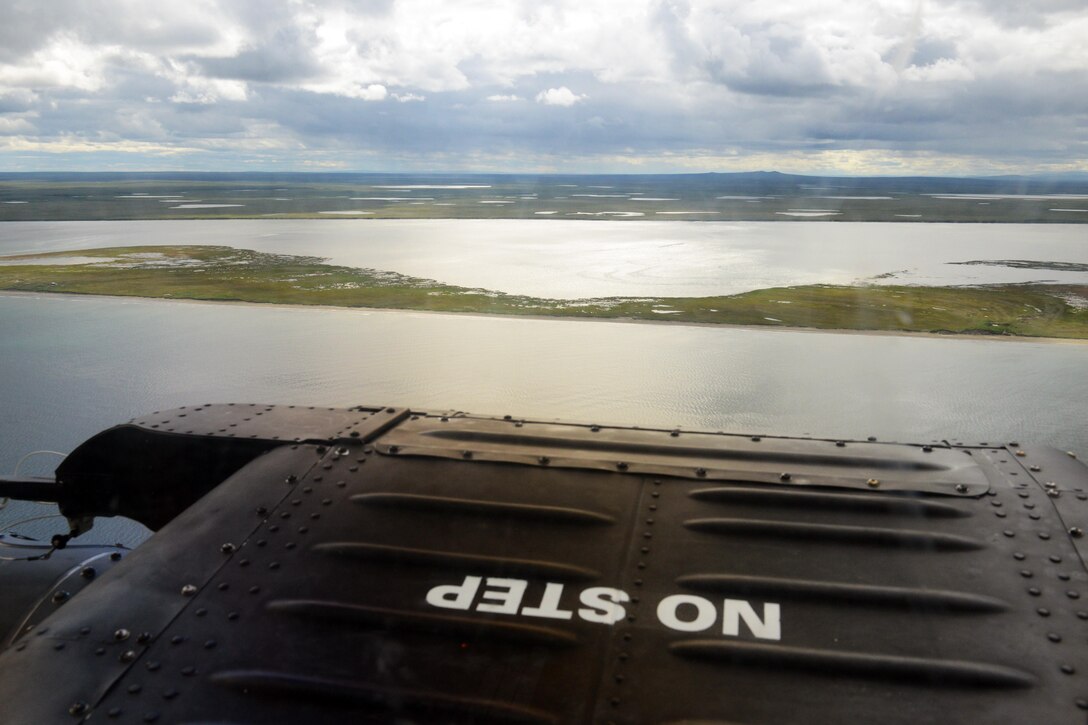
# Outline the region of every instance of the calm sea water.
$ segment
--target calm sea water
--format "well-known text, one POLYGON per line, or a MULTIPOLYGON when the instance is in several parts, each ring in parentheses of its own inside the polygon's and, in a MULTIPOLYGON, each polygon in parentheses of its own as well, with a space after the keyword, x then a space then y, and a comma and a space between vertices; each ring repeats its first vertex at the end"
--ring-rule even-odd
POLYGON ((265 220, 6 222, 0 232, 0 255, 127 245, 220 244, 269 252, 327 257, 335 264, 388 270, 456 285, 553 298, 616 296, 712 296, 786 285, 864 281, 940 285, 1040 281, 1088 284, 1088 273, 950 264, 975 260, 1022 260, 1088 263, 1088 225, 760 222, 485 220, 265 220))
MULTIPOLYGON (((10 471, 22 453, 40 449, 67 451, 99 430, 152 410, 205 402, 264 402, 345 406, 367 403, 530 417, 744 432, 846 437, 878 436, 882 440, 1039 441, 1088 456, 1084 414, 1088 407, 1088 345, 794 332, 790 331, 373 311, 329 310, 44 295, 40 297, 0 297, 0 470, 10 471)), ((23 473, 48 473, 57 459, 32 459, 23 473)), ((106 526, 95 535, 123 539, 132 532, 106 526)), ((13 508, 2 520, 34 510, 13 508)))
MULTIPOLYGON (((45 295, 38 297, 0 296, 0 470, 11 471, 23 453, 41 449, 68 451, 101 429, 156 409, 206 402, 260 402, 346 406, 366 403, 635 425, 850 438, 874 435, 886 440, 1038 441, 1088 456, 1088 345, 793 332, 773 330, 207 304, 45 295)), ((899 269, 913 269, 915 278, 944 274, 943 281, 1011 281, 1057 277, 1059 273, 947 265, 953 259, 1025 259, 1085 262, 1083 226, 868 224, 763 224, 522 221, 280 221, 6 223, 0 229, 0 254, 139 244, 216 243, 268 251, 326 256, 340 263, 387 269, 464 285, 556 296, 716 294, 776 284, 841 281, 899 269)), ((134 529, 102 522, 94 536, 134 541, 134 529)), ((0 514, 0 525, 47 510, 14 503, 0 514)), ((49 474, 57 458, 28 460, 23 473, 49 474)), ((19 528, 46 537, 59 527, 56 519, 19 528)))

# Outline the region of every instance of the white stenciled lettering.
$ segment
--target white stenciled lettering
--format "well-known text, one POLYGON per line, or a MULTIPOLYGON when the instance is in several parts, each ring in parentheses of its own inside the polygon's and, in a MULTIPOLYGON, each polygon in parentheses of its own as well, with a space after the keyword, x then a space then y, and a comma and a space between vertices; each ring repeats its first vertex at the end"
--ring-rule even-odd
POLYGON ((608 624, 612 624, 622 619, 625 615, 625 609, 618 603, 630 601, 627 593, 621 590, 607 587, 592 587, 583 591, 580 596, 580 602, 587 608, 579 608, 578 613, 581 618, 588 621, 608 624))
MULTIPOLYGON (((622 590, 610 587, 588 587, 578 594, 579 608, 573 608, 574 593, 567 594, 567 584, 544 581, 544 591, 525 602, 530 581, 521 579, 467 576, 462 583, 432 587, 426 594, 426 602, 434 607, 528 617, 570 621, 576 617, 589 622, 612 625, 626 617, 624 603, 631 601, 629 595, 622 590), (562 607, 565 594, 569 597, 567 608, 562 607)), ((721 634, 729 637, 750 636, 765 640, 781 640, 781 606, 772 602, 762 603, 762 614, 750 601, 738 599, 723 599, 721 607, 721 634)), ((667 595, 657 604, 656 613, 660 623, 671 630, 681 632, 706 632, 718 624, 718 608, 715 602, 703 597, 690 594, 667 595)))
POLYGON ((763 617, 761 619, 750 603, 744 600, 725 599, 723 609, 723 634, 733 636, 739 635, 739 625, 741 619, 757 639, 781 640, 781 631, 780 606, 775 603, 764 603, 763 617))
POLYGON ((548 583, 546 587, 539 606, 522 608, 521 614, 525 616, 566 620, 572 619, 573 611, 559 609, 559 603, 565 587, 558 583, 548 583))
POLYGON ((468 610, 470 607, 483 578, 475 576, 466 576, 463 583, 458 585, 443 585, 434 587, 427 593, 426 598, 427 603, 436 607, 451 609, 468 610))
POLYGON ((528 585, 528 581, 516 579, 494 578, 489 577, 486 581, 486 588, 481 594, 481 603, 476 606, 477 611, 490 612, 505 614, 517 614, 522 598, 528 585), (484 601, 499 602, 495 604, 484 603, 484 601))
POLYGON ((678 594, 666 597, 659 604, 657 608, 657 615, 660 622, 671 629, 686 632, 692 632, 703 631, 712 627, 717 617, 716 610, 711 602, 701 597, 690 595, 678 594), (683 605, 689 605, 694 607, 696 611, 695 618, 686 620, 678 617, 678 610, 683 605))

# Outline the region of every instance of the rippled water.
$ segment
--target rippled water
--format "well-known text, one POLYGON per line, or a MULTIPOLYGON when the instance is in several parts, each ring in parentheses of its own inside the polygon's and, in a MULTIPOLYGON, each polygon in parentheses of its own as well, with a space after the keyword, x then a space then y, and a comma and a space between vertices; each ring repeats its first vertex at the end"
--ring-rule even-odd
MULTIPOLYGON (((44 295, 40 297, 0 297, 0 470, 10 471, 21 454, 38 448, 66 451, 101 429, 153 410, 204 402, 264 402, 345 406, 366 403, 635 425, 835 437, 877 436, 886 440, 1039 441, 1088 455, 1083 413, 1088 407, 1088 345, 797 332, 774 330, 350 310, 327 310, 44 295)), ((48 472, 55 460, 43 459, 23 472, 48 472)), ((96 535, 124 537, 108 527, 96 535)))
POLYGON ((761 222, 502 220, 236 220, 52 222, 6 222, 2 228, 0 255, 126 245, 219 244, 271 252, 327 257, 336 264, 389 270, 457 285, 545 297, 568 298, 611 296, 711 296, 786 285, 864 281, 922 284, 974 284, 1047 280, 1088 285, 1088 273, 947 264, 973 260, 1025 260, 1088 263, 1088 227, 1079 225, 761 222), (877 280, 870 278, 890 273, 895 275, 877 280))

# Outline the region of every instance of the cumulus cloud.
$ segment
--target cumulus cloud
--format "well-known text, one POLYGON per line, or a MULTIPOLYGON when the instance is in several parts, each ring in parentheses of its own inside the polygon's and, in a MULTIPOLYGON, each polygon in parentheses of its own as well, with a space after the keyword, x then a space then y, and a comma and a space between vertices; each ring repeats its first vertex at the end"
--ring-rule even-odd
POLYGON ((564 85, 558 88, 552 88, 539 92, 535 98, 536 102, 546 105, 569 107, 585 99, 586 95, 577 95, 564 85))
MULTIPOLYGON (((770 166, 769 159, 871 160, 886 155, 930 169, 943 157, 1030 169, 1083 162, 1088 140, 1088 9, 1081 0, 951 0, 946 3, 894 0, 853 3, 819 0, 762 3, 740 0, 507 0, 449 3, 438 0, 200 0, 153 6, 128 0, 11 2, 0 28, 0 142, 0 149, 73 149, 107 158, 112 149, 185 149, 185 157, 220 166, 300 163, 305 158, 357 164, 359 168, 454 165, 492 153, 514 171, 523 163, 551 167, 559 160, 585 159, 586 169, 606 158, 653 168, 691 168, 689 160, 770 166)), ((0 152, 0 164, 31 162, 0 152)))

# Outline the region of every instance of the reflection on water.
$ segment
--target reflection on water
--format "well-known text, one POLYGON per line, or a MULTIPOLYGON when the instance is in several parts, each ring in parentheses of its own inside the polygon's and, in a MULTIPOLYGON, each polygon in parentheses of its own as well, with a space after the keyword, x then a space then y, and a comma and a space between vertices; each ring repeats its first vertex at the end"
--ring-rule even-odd
POLYGON ((972 284, 1045 280, 1088 284, 1088 272, 952 265, 947 262, 995 259, 1074 262, 1088 262, 1083 225, 760 222, 504 220, 267 220, 6 222, 0 255, 114 246, 177 244, 219 244, 270 252, 328 257, 336 264, 389 270, 448 283, 544 297, 570 298, 610 296, 712 296, 786 285, 866 281, 921 284, 972 284), (877 280, 870 278, 892 272, 896 275, 877 280))
MULTIPOLYGON (((11 471, 21 454, 37 449, 69 450, 101 429, 153 410, 204 402, 260 402, 346 406, 367 403, 553 419, 755 433, 850 437, 874 435, 886 440, 1039 441, 1088 455, 1082 416, 1088 405, 1088 345, 795 332, 771 330, 363 311, 48 296, 0 298, 0 351, 4 373, 0 380, 0 470, 11 471)), ((126 530, 99 526, 95 535, 125 540, 126 530)), ((25 473, 49 473, 48 458, 32 463, 25 473)))

